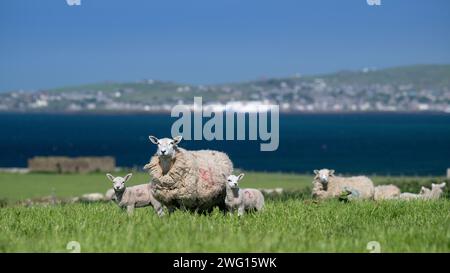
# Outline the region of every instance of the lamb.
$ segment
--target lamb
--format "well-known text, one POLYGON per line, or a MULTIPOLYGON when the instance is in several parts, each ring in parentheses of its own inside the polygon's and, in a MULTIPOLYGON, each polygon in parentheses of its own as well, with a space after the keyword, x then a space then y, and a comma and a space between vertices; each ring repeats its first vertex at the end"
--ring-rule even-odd
POLYGON ((153 136, 149 136, 150 141, 157 146, 157 152, 151 159, 149 163, 144 166, 144 169, 149 170, 154 186, 154 197, 171 211, 175 208, 180 208, 197 211, 210 211, 215 205, 225 209, 224 199, 226 193, 225 189, 226 179, 221 174, 231 175, 233 169, 233 165, 231 161, 225 153, 211 150, 190 151, 177 147, 183 137, 167 138, 159 139, 153 136))
MULTIPOLYGON (((436 187, 436 184, 435 184, 431 184, 432 188, 434 185, 435 189, 435 191, 432 195, 432 190, 428 189, 430 188, 423 187, 421 188, 419 193, 413 193, 407 192, 401 193, 398 199, 403 200, 407 200, 424 199, 435 199, 439 198, 440 195, 439 192, 440 187, 436 187), (434 196, 438 196, 437 198, 434 196)), ((445 183, 443 183, 444 185, 445 187, 445 183)), ((441 193, 442 195, 442 191, 441 189, 441 193)), ((441 184, 440 184, 438 185, 443 185, 441 184)))
POLYGON ((427 197, 430 196, 431 190, 428 188, 422 186, 420 191, 418 194, 406 192, 405 193, 401 193, 398 197, 398 199, 402 200, 406 200, 425 199, 431 199, 427 197))
POLYGON ((426 199, 438 199, 442 196, 443 192, 443 188, 447 185, 445 184, 447 183, 443 182, 439 184, 436 184, 432 183, 431 190, 427 189, 429 191, 422 193, 423 198, 426 199))
POLYGON ((373 199, 374 195, 374 186, 372 181, 367 176, 343 177, 334 176, 334 170, 322 169, 320 170, 314 170, 315 175, 313 183, 312 197, 317 199, 340 198, 344 196, 347 200, 360 199, 373 199))
POLYGON ((401 192, 399 188, 397 186, 393 185, 379 185, 381 186, 376 186, 374 190, 374 200, 385 200, 394 199, 400 196, 401 192))
POLYGON ((125 183, 131 178, 132 174, 130 173, 123 177, 119 176, 115 177, 108 173, 106 174, 107 178, 113 182, 113 188, 115 192, 115 198, 113 198, 120 208, 124 209, 126 207, 128 214, 132 214, 135 208, 145 207, 151 205, 159 216, 164 216, 162 205, 153 197, 151 184, 144 184, 128 187, 125 186, 125 183))
POLYGON ((240 189, 238 183, 244 176, 243 172, 239 176, 229 175, 227 178, 225 203, 228 210, 230 214, 237 210, 238 212, 238 216, 242 216, 245 211, 249 211, 254 210, 259 211, 263 210, 264 206, 264 197, 260 190, 254 189, 246 188, 248 189, 240 189))

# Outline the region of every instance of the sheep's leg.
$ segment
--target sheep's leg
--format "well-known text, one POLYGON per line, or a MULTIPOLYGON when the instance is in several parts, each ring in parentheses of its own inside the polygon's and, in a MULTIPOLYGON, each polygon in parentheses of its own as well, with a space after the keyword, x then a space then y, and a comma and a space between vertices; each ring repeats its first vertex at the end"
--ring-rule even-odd
POLYGON ((134 205, 128 205, 127 207, 127 211, 128 215, 132 215, 134 211, 134 205))
POLYGON ((160 217, 164 216, 164 214, 163 207, 161 206, 154 206, 154 209, 158 216, 160 217))
POLYGON ((229 216, 232 217, 235 211, 235 209, 234 208, 230 208, 228 211, 229 216))
POLYGON ((244 210, 245 212, 244 206, 240 206, 238 209, 238 216, 243 216, 244 214, 244 210))

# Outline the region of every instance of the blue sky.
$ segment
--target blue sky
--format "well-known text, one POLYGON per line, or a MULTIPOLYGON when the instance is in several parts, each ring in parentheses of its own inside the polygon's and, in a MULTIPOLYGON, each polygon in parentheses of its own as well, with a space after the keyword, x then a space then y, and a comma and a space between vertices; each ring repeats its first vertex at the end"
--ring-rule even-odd
POLYGON ((263 77, 324 73, 345 69, 359 69, 365 67, 384 67, 423 63, 450 63, 450 0, 381 0, 382 5, 377 7, 367 5, 366 0, 188 0, 132 0, 81 0, 81 6, 68 6, 65 0, 1 0, 0 8, 0 90, 47 88, 104 81, 131 81, 147 78, 190 83, 218 83, 257 79, 263 77))

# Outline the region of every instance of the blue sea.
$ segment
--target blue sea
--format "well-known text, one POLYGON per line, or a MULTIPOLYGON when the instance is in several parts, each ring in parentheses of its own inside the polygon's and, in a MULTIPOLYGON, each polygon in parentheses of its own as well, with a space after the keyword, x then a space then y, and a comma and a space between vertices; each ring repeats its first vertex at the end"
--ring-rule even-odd
MULTIPOLYGON (((273 152, 260 152, 260 141, 182 141, 179 145, 187 149, 213 149, 227 152, 236 167, 246 170, 280 172, 310 173, 316 168, 334 168, 339 173, 352 174, 413 175, 444 175, 446 170, 450 165, 450 115, 437 114, 286 114, 280 116, 279 149, 273 152)), ((142 167, 154 153, 156 148, 148 139, 148 135, 163 137, 169 135, 172 124, 176 119, 167 114, 87 115, 53 114, 0 114, 0 167, 26 167, 28 158, 39 155, 94 156, 110 155, 116 157, 117 166, 142 167)))

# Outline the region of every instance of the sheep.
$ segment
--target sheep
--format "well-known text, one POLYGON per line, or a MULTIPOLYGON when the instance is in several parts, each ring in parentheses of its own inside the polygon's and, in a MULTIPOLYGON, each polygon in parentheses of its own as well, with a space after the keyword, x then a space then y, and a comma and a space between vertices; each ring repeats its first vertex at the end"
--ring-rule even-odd
POLYGON ((314 170, 315 176, 313 182, 312 197, 317 199, 340 198, 344 197, 349 200, 358 199, 373 199, 374 195, 374 186, 372 181, 367 176, 343 177, 334 176, 334 170, 322 169, 320 170, 314 170))
POLYGON ((260 212, 264 207, 264 197, 260 190, 247 188, 245 189, 240 189, 238 183, 244 176, 243 172, 237 176, 233 175, 229 175, 227 178, 226 189, 226 193, 225 204, 231 215, 236 209, 238 212, 238 216, 242 216, 245 211, 255 210, 260 212))
POLYGON ((431 190, 428 188, 422 186, 420 191, 418 194, 406 192, 405 193, 401 193, 397 198, 398 199, 403 200, 407 200, 424 199, 429 199, 428 196, 430 196, 431 190))
POLYGON ((148 183, 129 187, 126 187, 125 184, 131 177, 132 173, 127 174, 124 178, 119 176, 115 177, 108 173, 106 175, 109 180, 113 182, 113 188, 115 192, 115 198, 113 198, 120 208, 124 209, 126 207, 128 214, 132 214, 135 208, 145 207, 151 205, 159 216, 164 216, 162 205, 153 197, 152 190, 152 185, 148 183))
POLYGON ((84 194, 79 197, 78 201, 85 202, 96 202, 103 201, 104 199, 104 195, 100 193, 86 193, 88 194, 84 194))
POLYGON ((104 196, 104 200, 107 201, 114 201, 115 199, 115 193, 114 189, 110 188, 112 189, 108 189, 105 194, 104 196))
POLYGON ((379 185, 381 186, 376 186, 374 190, 374 200, 383 200, 394 199, 400 196, 401 192, 399 188, 397 186, 393 185, 379 185))
POLYGON ((439 199, 443 193, 443 188, 447 185, 445 184, 447 183, 443 182, 439 184, 436 184, 432 183, 431 188, 431 190, 427 189, 429 191, 427 191, 423 193, 422 194, 423 199, 439 199))
POLYGON ((149 136, 150 141, 157 146, 157 152, 144 167, 152 177, 152 182, 154 185, 154 197, 160 202, 169 208, 170 213, 175 208, 180 208, 197 211, 210 211, 215 205, 225 209, 224 201, 226 180, 221 174, 230 175, 233 170, 233 165, 231 161, 225 153, 211 150, 190 151, 177 147, 183 137, 167 138, 159 139, 153 136, 149 136))

